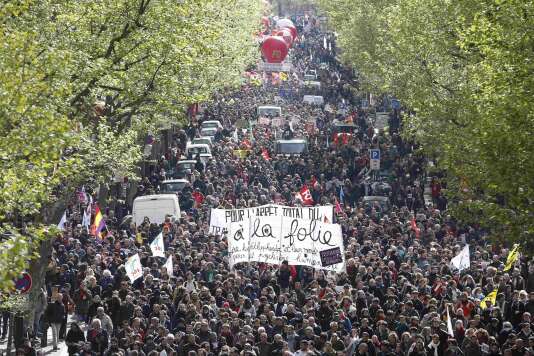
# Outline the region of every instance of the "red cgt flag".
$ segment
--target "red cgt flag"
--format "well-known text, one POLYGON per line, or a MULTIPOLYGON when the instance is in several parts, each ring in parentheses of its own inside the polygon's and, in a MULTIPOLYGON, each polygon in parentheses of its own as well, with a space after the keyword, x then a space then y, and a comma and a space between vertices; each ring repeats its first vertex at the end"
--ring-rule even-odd
POLYGON ((310 191, 306 184, 300 190, 300 197, 304 205, 313 205, 314 202, 310 191))
POLYGON ((252 144, 251 143, 248 139, 244 139, 241 143, 241 147, 243 147, 245 149, 250 149, 252 148, 252 144))
POLYGON ((420 230, 416 223, 415 218, 412 218, 411 221, 411 227, 414 232, 415 232, 416 238, 418 238, 419 240, 420 234, 420 230))
POLYGON ((263 158, 267 161, 269 161, 271 159, 269 153, 267 149, 263 148, 262 147, 262 152, 261 154, 263 158))
POLYGON ((343 210, 338 200, 337 199, 336 197, 335 199, 335 212, 338 214, 343 214, 343 210))

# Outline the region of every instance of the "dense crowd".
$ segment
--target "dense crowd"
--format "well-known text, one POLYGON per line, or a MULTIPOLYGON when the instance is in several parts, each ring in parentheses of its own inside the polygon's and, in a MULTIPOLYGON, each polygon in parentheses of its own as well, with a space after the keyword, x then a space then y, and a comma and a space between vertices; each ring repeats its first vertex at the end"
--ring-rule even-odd
MULTIPOLYGON (((109 232, 103 241, 88 234, 73 204, 67 228, 55 241, 39 309, 35 311, 35 335, 41 334, 47 326, 52 328, 54 347, 61 338, 67 343, 69 355, 190 356, 222 355, 264 356, 351 355, 534 355, 532 327, 534 308, 534 262, 522 258, 506 273, 503 269, 509 250, 492 244, 481 227, 463 225, 447 214, 446 187, 439 176, 427 178, 427 161, 415 144, 400 137, 402 119, 398 110, 390 112, 387 131, 375 128, 376 122, 359 96, 350 88, 357 85, 354 75, 336 60, 335 36, 319 32, 314 18, 297 19, 300 36, 290 55, 296 71, 283 81, 265 75, 263 85, 247 84, 235 93, 219 93, 188 126, 174 135, 171 145, 138 185, 136 195, 154 194, 183 156, 187 142, 197 135, 202 120, 220 120, 224 127, 215 137, 212 160, 204 164, 199 161, 179 197, 182 215, 159 225, 146 221, 138 227, 123 219, 129 211, 121 204, 104 212, 109 232), (209 209, 249 207, 270 203, 300 205, 295 193, 306 183, 316 205, 342 204, 335 221, 342 226, 347 272, 333 274, 307 267, 250 263, 229 268, 226 236, 209 234, 209 209), (255 118, 257 106, 279 103, 289 123, 277 129, 260 125, 237 128, 239 121, 255 118), (275 155, 274 140, 281 137, 306 137, 310 152, 299 156, 289 157, 275 155), (301 76, 311 69, 317 70, 322 85, 316 94, 324 96, 325 105, 313 106, 301 102, 306 91, 301 76), (149 244, 162 230, 167 256, 173 256, 174 268, 171 276, 163 266, 165 259, 151 256, 149 244), (132 283, 125 274, 124 261, 137 252, 141 258, 143 277, 132 283), (471 245, 471 266, 460 273, 449 266, 451 258, 459 253, 465 244, 471 245), (334 124, 340 122, 352 122, 358 130, 343 142, 333 142, 334 124), (381 148, 381 175, 369 175, 368 149, 381 148), (392 207, 363 203, 363 196, 388 196, 392 207), (496 304, 480 308, 480 300, 497 288, 496 304), (248 149, 248 157, 236 157, 234 150, 248 149), (431 197, 425 202, 424 187, 430 183, 431 197), (447 310, 454 330, 452 336, 447 329, 447 310), (69 312, 74 321, 66 323, 69 312)), ((125 182, 114 197, 123 201, 133 186, 125 182)))

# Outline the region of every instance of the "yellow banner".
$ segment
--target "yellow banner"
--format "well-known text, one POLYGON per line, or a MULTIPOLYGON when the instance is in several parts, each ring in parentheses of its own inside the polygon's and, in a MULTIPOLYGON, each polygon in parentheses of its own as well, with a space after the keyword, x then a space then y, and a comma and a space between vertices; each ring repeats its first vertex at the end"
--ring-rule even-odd
POLYGON ((235 156, 241 159, 243 159, 247 157, 249 155, 250 151, 251 150, 247 150, 239 149, 240 150, 235 150, 233 151, 234 155, 235 156))

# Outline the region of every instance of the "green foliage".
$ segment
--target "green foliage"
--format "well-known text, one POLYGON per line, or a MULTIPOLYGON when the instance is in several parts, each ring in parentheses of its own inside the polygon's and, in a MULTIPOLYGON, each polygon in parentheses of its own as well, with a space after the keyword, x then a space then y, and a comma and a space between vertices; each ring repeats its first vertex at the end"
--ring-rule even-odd
MULTIPOLYGON (((47 237, 49 232, 39 227, 26 227, 23 233, 12 228, 8 230, 5 228, 0 228, 0 236, 2 236, 2 241, 0 251, 0 264, 2 267, 0 270, 0 294, 12 292, 14 287, 14 280, 19 277, 21 272, 27 269, 28 264, 31 259, 38 257, 37 253, 32 247, 47 237)), ((54 226, 51 230, 58 230, 54 226)))
MULTIPOLYGON (((259 54, 253 36, 259 26, 262 7, 260 0, 117 0, 60 0, 12 0, 0 5, 0 131, 3 135, 0 146, 0 223, 5 229, 16 231, 22 220, 33 220, 37 226, 55 224, 56 212, 50 211, 53 202, 90 179, 95 184, 107 184, 116 174, 133 175, 135 166, 141 157, 141 146, 147 133, 183 122, 185 109, 189 104, 205 100, 215 91, 237 85, 244 68, 258 59, 259 54)), ((11 281, 9 273, 18 274, 26 264, 35 246, 28 236, 21 234, 16 240, 1 243, 0 264, 13 268, 0 275, 0 290, 11 281), (14 255, 13 265, 4 265, 14 255)))
MULTIPOLYGON (((417 114, 408 117, 405 134, 414 136, 429 154, 437 158, 437 165, 447 171, 454 213, 466 221, 479 222, 491 230, 500 242, 510 240, 528 244, 534 232, 534 221, 531 207, 534 202, 534 162, 531 158, 534 152, 534 107, 531 103, 534 86, 533 72, 534 28, 534 1, 495 1, 490 0, 468 1, 409 0, 375 1, 353 0, 320 0, 320 4, 327 11, 334 29, 338 34, 344 60, 359 70, 365 83, 375 91, 392 93, 417 114), (460 188, 461 182, 469 187, 467 192, 460 188)), ((534 251, 531 242, 526 248, 534 251)))

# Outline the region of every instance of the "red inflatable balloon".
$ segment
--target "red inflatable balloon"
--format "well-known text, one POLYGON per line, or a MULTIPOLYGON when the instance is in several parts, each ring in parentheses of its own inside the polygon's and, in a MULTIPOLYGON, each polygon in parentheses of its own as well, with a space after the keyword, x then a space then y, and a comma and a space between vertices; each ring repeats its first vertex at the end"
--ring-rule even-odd
POLYGON ((265 58, 268 63, 281 63, 286 57, 288 53, 288 47, 286 43, 282 37, 278 36, 268 36, 262 44, 261 49, 262 54, 265 58))
POLYGON ((293 42, 293 38, 291 33, 289 29, 283 29, 273 32, 274 37, 275 36, 279 36, 283 38, 289 48, 291 47, 293 42))
POLYGON ((276 25, 281 28, 288 26, 294 26, 294 24, 290 19, 282 18, 277 21, 276 25))
POLYGON ((286 25, 282 26, 279 26, 279 29, 282 30, 289 30, 291 33, 293 38, 293 42, 297 37, 298 33, 296 27, 293 25, 286 25))

